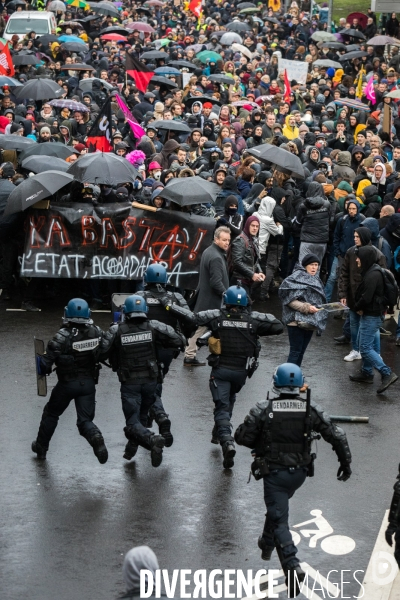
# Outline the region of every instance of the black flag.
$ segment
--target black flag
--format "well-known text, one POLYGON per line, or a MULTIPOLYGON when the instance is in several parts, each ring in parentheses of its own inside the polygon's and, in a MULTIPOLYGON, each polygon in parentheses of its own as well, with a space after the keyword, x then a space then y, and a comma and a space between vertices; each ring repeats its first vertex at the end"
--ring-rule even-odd
POLYGON ((97 150, 105 152, 109 152, 113 149, 112 142, 112 130, 111 125, 112 121, 111 112, 111 98, 108 98, 95 121, 88 134, 88 137, 86 142, 89 152, 94 152, 97 150))

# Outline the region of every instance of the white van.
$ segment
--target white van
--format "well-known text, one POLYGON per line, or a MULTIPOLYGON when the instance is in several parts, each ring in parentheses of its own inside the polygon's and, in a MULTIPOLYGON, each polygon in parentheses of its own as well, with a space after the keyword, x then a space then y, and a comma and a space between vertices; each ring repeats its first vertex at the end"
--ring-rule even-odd
POLYGON ((45 34, 56 34, 57 25, 54 14, 52 12, 38 11, 20 11, 12 14, 6 25, 3 36, 6 40, 11 40, 12 36, 17 34, 21 40, 25 35, 32 31, 36 32, 37 36, 41 36, 45 34))

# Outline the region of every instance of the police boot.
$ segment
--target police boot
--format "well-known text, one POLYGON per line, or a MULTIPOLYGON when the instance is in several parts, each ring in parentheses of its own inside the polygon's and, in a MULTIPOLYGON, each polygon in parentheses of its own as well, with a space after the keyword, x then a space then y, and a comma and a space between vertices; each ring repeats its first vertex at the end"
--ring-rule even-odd
POLYGON ((104 442, 104 439, 101 433, 97 433, 88 440, 93 449, 94 453, 98 460, 100 464, 105 464, 108 459, 108 452, 104 442))
POLYGON ((123 455, 123 459, 130 460, 135 456, 138 449, 138 443, 132 440, 128 440, 127 445, 126 443, 125 450, 123 455))
POLYGON ((300 584, 304 581, 306 574, 301 568, 300 564, 297 564, 293 566, 288 566, 284 569, 286 578, 285 577, 285 582, 288 589, 287 592, 288 598, 294 598, 298 596, 301 592, 301 588, 300 584))
POLYGON ((161 413, 156 416, 156 420, 159 430, 160 436, 161 434, 165 441, 165 447, 170 447, 173 443, 173 436, 171 432, 171 422, 168 417, 168 415, 164 413, 161 413))
POLYGON ((225 441, 222 445, 223 457, 223 466, 225 469, 229 469, 233 467, 234 465, 234 457, 236 453, 234 442, 231 440, 227 440, 229 441, 225 441))
POLYGON ((258 539, 258 546, 262 551, 261 555, 261 559, 264 560, 269 561, 271 558, 272 553, 274 549, 274 546, 269 546, 266 542, 262 536, 261 535, 258 539))
POLYGON ((212 435, 211 442, 213 444, 219 444, 218 429, 216 424, 215 423, 212 431, 212 435))
POLYGON ((40 444, 36 439, 34 442, 33 440, 31 447, 33 452, 37 454, 37 458, 40 459, 46 459, 46 456, 48 448, 46 448, 40 444))
POLYGON ((165 445, 165 440, 163 436, 159 435, 153 434, 150 439, 151 458, 151 462, 153 467, 159 467, 162 462, 163 448, 165 445))

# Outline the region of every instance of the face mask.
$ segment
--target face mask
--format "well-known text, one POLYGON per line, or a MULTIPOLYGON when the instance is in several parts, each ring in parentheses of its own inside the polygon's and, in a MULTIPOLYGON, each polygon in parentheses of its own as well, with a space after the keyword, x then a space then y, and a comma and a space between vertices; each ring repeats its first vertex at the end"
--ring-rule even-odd
POLYGON ((153 177, 157 180, 159 180, 161 176, 161 171, 156 171, 158 172, 153 173, 153 177))
POLYGON ((227 210, 227 214, 231 216, 234 216, 237 212, 237 208, 228 208, 227 210))

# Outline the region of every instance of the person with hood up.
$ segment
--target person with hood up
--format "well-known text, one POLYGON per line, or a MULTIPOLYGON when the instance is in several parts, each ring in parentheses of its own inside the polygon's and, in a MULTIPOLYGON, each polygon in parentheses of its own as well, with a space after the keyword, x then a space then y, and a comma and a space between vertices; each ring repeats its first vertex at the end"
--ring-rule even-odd
POLYGON ((381 162, 377 162, 374 166, 373 173, 371 180, 371 182, 377 187, 378 193, 381 198, 385 198, 384 197, 386 193, 387 185, 386 169, 385 165, 381 162))
POLYGON ((357 146, 354 146, 351 152, 351 168, 357 175, 357 172, 361 164, 365 157, 365 151, 361 146, 355 145, 357 146))
POLYGON ((323 189, 321 184, 316 182, 311 182, 308 188, 305 201, 300 204, 295 218, 293 222, 294 229, 300 230, 300 246, 298 262, 301 263, 303 258, 307 255, 311 253, 319 257, 319 264, 321 264, 324 257, 329 239, 330 219, 330 202, 325 198, 323 189))
POLYGON ((355 179, 356 175, 354 171, 351 167, 351 156, 350 152, 346 151, 342 151, 338 153, 337 159, 337 163, 333 169, 333 179, 349 179, 352 183, 355 179))
POLYGON ((390 269, 392 264, 392 254, 390 246, 386 239, 381 236, 379 230, 379 225, 377 219, 370 217, 364 220, 359 227, 365 227, 370 230, 372 235, 371 240, 371 244, 376 248, 382 252, 385 257, 386 261, 386 268, 390 269))
POLYGON ((168 169, 172 163, 175 158, 174 154, 177 149, 180 145, 175 139, 171 139, 164 144, 163 148, 160 153, 155 154, 152 158, 152 160, 160 164, 163 169, 168 169))
MULTIPOLYGON (((140 582, 140 574, 141 570, 151 571, 154 579, 156 571, 159 570, 159 566, 157 558, 154 552, 147 546, 137 546, 128 551, 125 556, 122 569, 126 592, 120 599, 140 600, 141 595, 140 582)), ((148 580, 146 575, 146 581, 148 586, 148 580)), ((154 597, 153 593, 150 597, 154 597)))
POLYGON ((71 135, 72 126, 71 121, 67 120, 66 120, 61 123, 60 128, 60 142, 68 146, 72 146, 72 133, 71 135))
POLYGON ((232 195, 236 197, 238 201, 238 214, 244 217, 244 210, 243 201, 237 187, 236 179, 232 175, 227 175, 223 183, 221 191, 218 194, 214 206, 217 215, 223 214, 225 207, 225 202, 228 197, 232 195))
POLYGON ((400 245, 400 214, 395 214, 391 215, 388 222, 385 227, 380 230, 380 236, 386 240, 389 244, 393 255, 397 249, 400 245))
POLYGON ((363 205, 362 211, 363 215, 367 218, 372 217, 378 219, 380 214, 381 206, 381 198, 378 194, 378 190, 376 185, 368 185, 363 188, 361 199, 362 197, 363 205))
POLYGON ((360 205, 357 200, 351 199, 347 204, 343 216, 338 219, 334 233, 333 246, 334 258, 331 269, 330 274, 325 286, 325 292, 327 303, 331 302, 334 287, 339 275, 347 250, 354 246, 354 231, 358 228, 365 217, 360 212, 360 205))
POLYGON ((299 130, 297 126, 296 125, 295 116, 293 115, 288 115, 285 119, 285 124, 282 130, 282 134, 290 140, 291 140, 295 139, 299 137, 299 130))
POLYGON ((238 281, 241 280, 241 284, 250 296, 250 290, 254 283, 263 282, 265 278, 259 262, 260 256, 258 244, 258 237, 260 226, 259 218, 253 215, 248 218, 241 234, 232 241, 231 248, 231 266, 232 274, 230 280, 230 285, 239 285, 238 281))
POLYGON ((231 195, 227 197, 225 203, 225 207, 224 214, 216 217, 217 224, 216 227, 223 225, 229 227, 231 234, 231 240, 238 236, 242 231, 244 219, 238 212, 238 201, 235 195, 231 195))
POLYGON ((362 275, 362 280, 356 291, 354 308, 360 317, 359 330, 359 348, 362 359, 362 364, 359 372, 349 376, 351 381, 372 384, 374 380, 374 368, 378 370, 381 376, 381 384, 377 390, 378 395, 382 393, 399 378, 386 364, 374 347, 374 340, 383 322, 383 314, 388 308, 384 299, 385 293, 384 277, 378 264, 376 249, 368 246, 358 248, 358 253, 356 261, 362 275))
POLYGON ((400 213, 400 180, 399 180, 394 184, 392 192, 387 194, 384 198, 384 205, 391 205, 394 209, 395 213, 400 213))
POLYGON ((276 205, 276 201, 272 198, 267 196, 262 199, 257 212, 253 213, 260 221, 259 241, 260 261, 261 268, 265 274, 265 279, 261 287, 261 300, 268 298, 268 292, 280 260, 281 252, 279 254, 279 246, 275 245, 271 251, 269 244, 270 236, 281 236, 283 233, 283 227, 280 223, 276 223, 274 219, 273 214, 276 205))
POLYGON ((310 146, 305 152, 306 160, 303 164, 303 167, 306 167, 310 172, 311 173, 316 170, 318 169, 318 164, 320 161, 320 153, 318 149, 314 146, 310 146))

